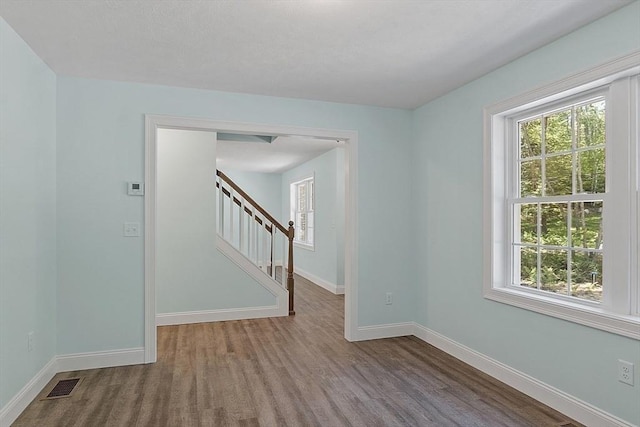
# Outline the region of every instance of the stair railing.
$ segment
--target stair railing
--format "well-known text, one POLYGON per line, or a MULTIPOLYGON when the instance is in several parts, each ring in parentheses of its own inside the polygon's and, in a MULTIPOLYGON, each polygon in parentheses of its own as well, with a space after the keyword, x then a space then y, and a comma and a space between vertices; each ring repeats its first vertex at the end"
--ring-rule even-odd
POLYGON ((225 174, 217 169, 216 186, 218 193, 218 234, 274 280, 289 291, 289 316, 294 314, 293 240, 295 233, 293 225, 293 221, 289 221, 287 229, 225 174), (282 267, 280 275, 276 274, 280 263, 282 267), (286 270, 286 283, 285 280, 285 258, 287 263, 286 270))

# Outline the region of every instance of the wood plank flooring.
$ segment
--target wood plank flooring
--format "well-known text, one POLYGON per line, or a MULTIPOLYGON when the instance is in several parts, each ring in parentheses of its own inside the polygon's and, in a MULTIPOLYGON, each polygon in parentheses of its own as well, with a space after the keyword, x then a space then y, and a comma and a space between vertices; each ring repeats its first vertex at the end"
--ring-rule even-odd
POLYGON ((292 317, 158 327, 158 362, 154 364, 59 373, 15 422, 13 426, 187 426, 457 426, 580 426, 576 422, 413 337, 407 337, 351 343, 343 339, 343 297, 334 295, 296 275, 296 315, 292 317), (58 380, 77 376, 84 378, 72 397, 54 400, 40 400, 58 380))

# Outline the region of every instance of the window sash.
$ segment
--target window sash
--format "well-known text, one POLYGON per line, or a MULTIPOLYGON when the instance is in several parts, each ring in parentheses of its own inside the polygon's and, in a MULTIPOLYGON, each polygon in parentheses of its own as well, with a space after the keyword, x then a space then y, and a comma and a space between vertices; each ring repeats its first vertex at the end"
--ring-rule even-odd
MULTIPOLYGON (((580 303, 601 305, 604 301, 610 301, 610 285, 605 271, 602 278, 602 296, 600 301, 594 301, 570 295, 572 283, 572 257, 574 251, 602 253, 604 259, 609 258, 606 249, 579 248, 571 245, 569 224, 567 224, 567 246, 554 245, 530 244, 520 242, 520 206, 524 204, 569 204, 573 202, 603 202, 603 227, 606 220, 607 190, 603 193, 577 193, 576 182, 576 158, 574 154, 606 147, 610 143, 607 122, 610 116, 608 99, 609 87, 604 86, 551 103, 542 105, 509 117, 506 121, 506 150, 509 154, 506 169, 510 172, 507 178, 505 205, 506 203, 507 235, 509 244, 506 248, 507 268, 505 286, 528 292, 541 292, 550 297, 568 298, 580 303), (576 109, 588 105, 598 100, 605 100, 605 143, 586 147, 578 147, 576 139, 576 109), (542 271, 541 256, 537 249, 567 251, 567 275, 566 279, 567 293, 556 293, 542 289, 541 276, 542 271), (550 196, 545 195, 546 179, 545 159, 568 154, 572 155, 571 175, 571 194, 554 195, 550 196), (545 118, 566 110, 571 110, 571 149, 549 154, 546 150, 546 139, 545 118), (539 156, 521 157, 521 143, 520 124, 537 118, 541 119, 540 140, 541 144, 539 156), (541 195, 521 197, 522 161, 541 159, 541 195), (529 288, 523 285, 521 279, 521 259, 520 250, 524 247, 535 248, 537 253, 536 288, 529 288)), ((608 157, 605 150, 605 189, 608 189, 610 168, 606 167, 608 157)), ((538 210, 536 237, 540 238, 540 210, 538 210)), ((567 223, 570 216, 567 211, 567 223)))
POLYGON ((313 222, 314 220, 313 214, 314 198, 314 177, 309 177, 291 184, 292 210, 290 219, 294 221, 296 230, 294 242, 306 246, 313 246, 314 242, 313 222))

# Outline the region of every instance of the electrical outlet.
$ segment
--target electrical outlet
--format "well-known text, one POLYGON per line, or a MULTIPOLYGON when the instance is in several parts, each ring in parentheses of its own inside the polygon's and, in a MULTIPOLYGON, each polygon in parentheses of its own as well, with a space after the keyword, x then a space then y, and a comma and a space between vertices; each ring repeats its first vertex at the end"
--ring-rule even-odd
POLYGON ((130 222, 125 222, 124 225, 123 235, 126 237, 139 237, 140 235, 140 223, 130 222))
POLYGON ((387 305, 391 305, 393 302, 393 294, 391 292, 387 292, 389 293, 386 293, 385 304, 387 305))
POLYGON ((634 364, 630 362, 618 359, 618 381, 634 386, 634 364))
POLYGON ((28 352, 30 352, 33 350, 34 338, 34 332, 32 331, 28 333, 27 348, 28 352))

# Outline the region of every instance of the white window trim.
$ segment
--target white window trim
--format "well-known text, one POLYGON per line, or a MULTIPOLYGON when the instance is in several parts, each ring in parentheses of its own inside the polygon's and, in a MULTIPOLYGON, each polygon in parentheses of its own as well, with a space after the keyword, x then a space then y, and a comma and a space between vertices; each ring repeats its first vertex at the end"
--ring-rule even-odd
POLYGON ((293 242, 294 246, 310 251, 315 251, 315 243, 316 239, 315 228, 315 214, 316 210, 315 195, 315 172, 310 175, 306 175, 303 177, 290 182, 289 189, 290 187, 290 220, 294 222, 294 227, 296 227, 296 231, 293 242), (314 189, 313 194, 313 202, 314 222, 313 226, 314 234, 313 242, 311 243, 304 242, 297 240, 297 224, 295 224, 295 206, 297 202, 297 192, 294 197, 291 190, 293 186, 305 181, 309 181, 309 180, 313 182, 314 189))
MULTIPOLYGON (((629 298, 613 298, 617 301, 624 299, 629 302, 626 307, 609 306, 570 301, 540 292, 533 292, 508 286, 509 280, 508 255, 509 245, 507 225, 508 221, 505 203, 507 172, 505 157, 509 154, 494 141, 503 141, 507 136, 507 119, 523 109, 530 109, 597 88, 607 85, 613 81, 640 73, 640 50, 626 56, 516 97, 485 107, 484 112, 484 197, 483 292, 485 298, 640 340, 640 318, 638 314, 640 303, 638 253, 639 248, 629 245, 629 251, 609 257, 612 263, 607 271, 616 272, 615 282, 628 285, 615 287, 614 292, 625 292, 629 298)), ((639 227, 637 213, 640 208, 640 199, 628 207, 629 216, 636 221, 628 221, 627 225, 608 232, 624 233, 637 235, 639 227)), ((622 135, 623 139, 638 138, 639 127, 635 120, 638 112, 633 110, 629 116, 622 119, 632 121, 625 127, 632 130, 632 134, 622 135)), ((614 93, 617 89, 612 85, 612 96, 638 97, 638 77, 630 80, 632 90, 625 93, 614 93)), ((629 159, 631 170, 637 171, 638 153, 637 144, 630 144, 629 159)), ((612 180, 619 180, 621 172, 613 174, 612 180)), ((608 157, 607 162, 608 171, 612 164, 608 157)), ((638 102, 632 102, 634 109, 638 102)), ((627 187, 630 180, 626 177, 627 187)))
POLYGON ((294 240, 293 244, 296 247, 314 252, 315 252, 315 241, 314 244, 310 244, 294 240))

